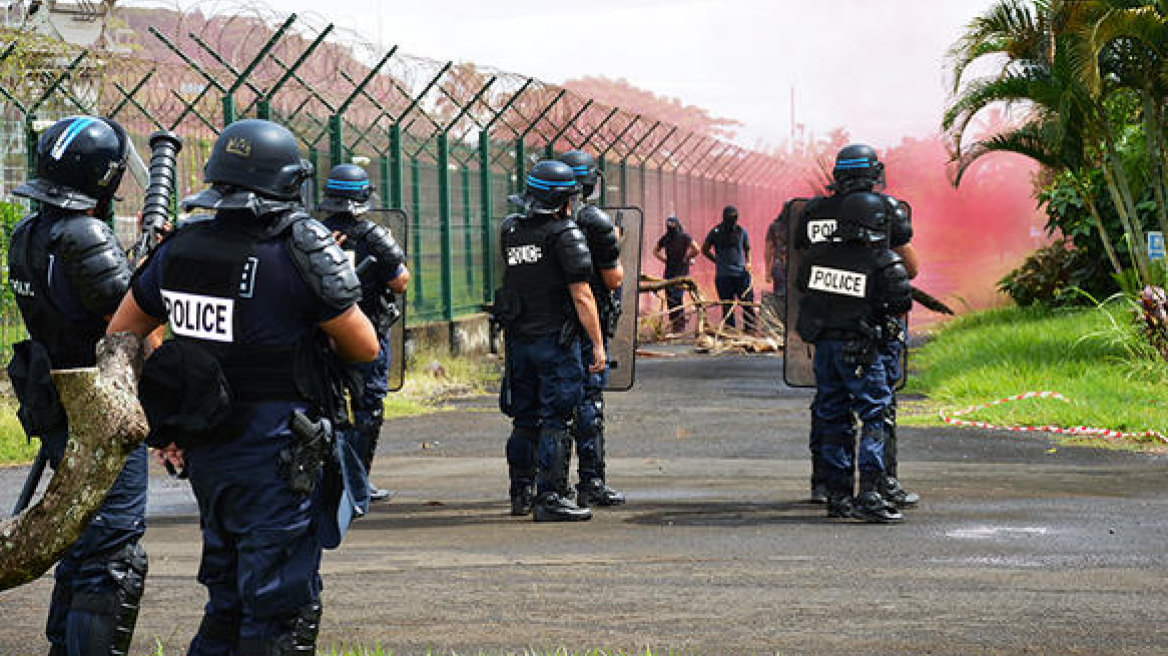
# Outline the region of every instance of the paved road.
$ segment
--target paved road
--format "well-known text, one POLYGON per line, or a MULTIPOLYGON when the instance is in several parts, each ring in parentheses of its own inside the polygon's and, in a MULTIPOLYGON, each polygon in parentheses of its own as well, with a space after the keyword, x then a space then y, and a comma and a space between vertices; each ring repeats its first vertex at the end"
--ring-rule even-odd
MULTIPOLYGON (((825 520, 822 508, 805 503, 808 469, 805 447, 809 391, 787 389, 776 380, 779 361, 770 357, 642 359, 636 392, 610 395, 610 478, 631 500, 583 525, 539 525, 507 516, 502 445, 507 428, 488 397, 461 402, 450 412, 388 423, 375 471, 398 495, 355 526, 342 549, 325 555, 326 615, 321 643, 379 642, 400 654, 424 653, 428 648, 470 653, 538 648, 644 648, 694 654, 1168 654, 1168 457, 1053 446, 1045 437, 950 430, 902 430, 903 479, 926 500, 900 527, 825 520)), ((151 493, 151 573, 135 653, 144 654, 159 640, 170 654, 182 654, 198 621, 204 593, 193 580, 198 558, 198 527, 193 501, 184 485, 157 477, 151 493)), ((40 630, 51 581, 46 579, 1 595, 0 655, 42 654, 40 630)), ((9 507, 23 472, 0 469, 0 507, 9 507)))

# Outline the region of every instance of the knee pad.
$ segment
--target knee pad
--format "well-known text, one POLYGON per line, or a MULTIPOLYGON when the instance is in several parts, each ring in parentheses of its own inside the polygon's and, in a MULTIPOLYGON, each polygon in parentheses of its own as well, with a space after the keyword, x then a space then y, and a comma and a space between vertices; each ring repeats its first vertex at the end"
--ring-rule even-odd
POLYGON ((239 641, 239 652, 241 656, 302 656, 316 654, 316 642, 319 631, 322 608, 320 602, 314 602, 301 608, 281 620, 281 630, 279 634, 268 638, 251 638, 239 641))
POLYGON ((124 656, 129 651, 144 589, 144 584, 148 569, 148 558, 145 549, 136 542, 122 548, 111 557, 107 566, 110 577, 117 585, 116 589, 104 592, 75 594, 70 605, 70 616, 69 643, 83 645, 82 653, 95 656, 124 656))

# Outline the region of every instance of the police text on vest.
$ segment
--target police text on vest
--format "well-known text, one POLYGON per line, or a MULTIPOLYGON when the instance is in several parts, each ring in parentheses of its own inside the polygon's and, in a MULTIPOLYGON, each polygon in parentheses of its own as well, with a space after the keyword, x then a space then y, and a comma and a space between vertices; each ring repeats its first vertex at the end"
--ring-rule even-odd
POLYGON ((811 266, 809 285, 810 289, 826 293, 864 298, 866 294, 866 288, 867 276, 856 272, 817 266, 811 266))
POLYGON ((511 247, 507 249, 507 254, 508 266, 517 266, 523 264, 533 264, 539 262, 542 256, 542 249, 536 245, 525 245, 523 246, 511 247))
POLYGON ((233 342, 233 313, 234 299, 213 297, 172 291, 161 290, 171 329, 176 335, 218 342, 233 342))
POLYGON ((837 229, 837 221, 834 219, 818 219, 808 221, 807 226, 807 236, 810 243, 822 243, 831 240, 837 229))

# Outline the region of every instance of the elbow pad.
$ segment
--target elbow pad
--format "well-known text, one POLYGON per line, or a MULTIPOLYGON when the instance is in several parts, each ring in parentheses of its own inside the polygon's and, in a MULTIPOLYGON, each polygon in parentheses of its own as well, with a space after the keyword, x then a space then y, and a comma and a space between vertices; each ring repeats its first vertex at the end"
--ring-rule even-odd
POLYGON ((57 246, 66 279, 87 311, 100 316, 111 314, 117 309, 130 284, 132 269, 111 228, 103 222, 93 217, 78 217, 58 222, 54 227, 53 239, 57 246))
POLYGON ((565 221, 563 229, 556 235, 556 252, 567 283, 585 282, 592 276, 592 257, 584 234, 574 222, 565 221))
POLYGON ((908 244, 913 237, 912 218, 912 208, 907 202, 890 196, 885 196, 890 205, 889 243, 892 248, 896 248, 908 244))
POLYGON ((289 251, 298 270, 313 293, 329 307, 335 310, 344 310, 361 300, 360 282, 348 259, 327 228, 316 220, 305 217, 294 223, 289 241, 289 251))
POLYGON ((596 269, 611 269, 616 267, 620 259, 620 246, 615 227, 610 217, 602 210, 594 206, 589 205, 581 209, 576 220, 580 228, 586 236, 587 244, 592 256, 592 262, 596 269))
POLYGON ((360 221, 353 235, 368 245, 373 254, 377 259, 382 270, 392 277, 406 261, 405 253, 394 237, 389 229, 375 223, 367 221, 360 221))

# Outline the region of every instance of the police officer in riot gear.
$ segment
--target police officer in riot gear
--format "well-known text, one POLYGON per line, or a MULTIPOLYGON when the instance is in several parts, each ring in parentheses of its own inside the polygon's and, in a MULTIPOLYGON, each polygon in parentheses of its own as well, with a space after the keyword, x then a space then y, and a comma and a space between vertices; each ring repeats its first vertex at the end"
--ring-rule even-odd
MULTIPOLYGON (((108 217, 132 147, 127 133, 114 121, 91 116, 75 116, 58 121, 42 134, 37 146, 36 176, 13 193, 39 202, 39 208, 19 223, 13 235, 9 255, 9 279, 31 340, 14 345, 14 359, 9 369, 22 408, 27 434, 40 436, 50 465, 55 469, 63 457, 68 435, 67 421, 47 370, 96 366, 95 346, 129 285, 132 269, 112 230, 102 219, 108 217)), ((145 530, 148 455, 144 445, 133 452, 97 514, 57 566, 46 631, 52 656, 124 656, 129 650, 147 570, 147 554, 139 542, 145 530)))
POLYGON ((130 331, 144 336, 165 322, 173 335, 144 364, 139 393, 157 445, 180 449, 200 510, 203 550, 198 579, 209 591, 204 617, 187 653, 193 656, 228 654, 278 656, 313 653, 321 615, 319 567, 329 508, 324 508, 321 469, 330 452, 329 422, 339 416, 334 379, 322 368, 335 359, 318 347, 331 342, 338 356, 350 362, 372 361, 379 349, 374 329, 357 305, 361 291, 355 273, 327 228, 307 215, 300 204, 301 186, 311 177, 311 165, 301 159, 296 138, 284 127, 263 120, 242 120, 222 130, 203 172, 210 188, 184 201, 187 207, 215 210, 213 216, 192 218, 163 242, 136 274, 128 294, 109 325, 109 332, 130 331), (187 416, 180 411, 195 404, 203 411, 187 416), (205 410, 208 399, 221 403, 205 410))
POLYGON ((805 249, 797 281, 802 295, 797 331, 804 341, 815 344, 816 395, 812 405, 813 483, 818 475, 827 487, 828 517, 850 517, 883 524, 903 519, 896 506, 884 496, 887 473, 884 448, 888 430, 886 421, 894 398, 883 353, 898 330, 896 319, 911 307, 908 271, 889 241, 897 203, 872 189, 883 180, 883 167, 872 148, 854 144, 839 151, 833 171, 833 195, 812 200, 803 211, 796 247, 805 249), (860 471, 859 495, 854 497, 854 463, 860 471), (853 413, 861 422, 858 457, 853 413))
MULTIPOLYGON (((383 420, 384 409, 383 402, 387 393, 390 358, 405 354, 390 354, 389 329, 400 316, 396 295, 406 291, 410 275, 405 263, 405 254, 388 229, 373 222, 359 218, 369 211, 373 189, 365 169, 353 164, 341 164, 332 169, 325 184, 323 198, 317 209, 329 215, 322 222, 337 235, 343 249, 352 255, 353 263, 364 270, 360 273, 362 297, 360 306, 377 331, 381 350, 374 362, 352 365, 349 383, 350 403, 354 423, 347 436, 361 456, 367 472, 371 470, 372 461, 383 420)), ((388 498, 389 491, 370 485, 370 499, 376 501, 388 498)))
MULTIPOLYGON (((607 340, 615 334, 617 322, 621 310, 619 292, 624 273, 620 260, 620 245, 614 222, 603 210, 587 201, 593 196, 599 177, 599 171, 592 157, 581 150, 570 150, 558 159, 571 167, 581 187, 582 202, 574 215, 574 220, 584 234, 592 257, 593 273, 589 281, 597 307, 606 350, 607 340)), ((597 374, 584 373, 584 398, 577 408, 571 431, 575 442, 578 462, 577 504, 584 507, 621 505, 625 502, 625 496, 606 484, 604 416, 603 392, 607 381, 607 367, 597 374)), ((581 360, 586 363, 591 352, 591 341, 585 336, 581 341, 581 360)))
POLYGON ((570 218, 571 201, 580 192, 574 171, 563 162, 547 160, 535 164, 526 177, 523 213, 507 216, 502 225, 501 247, 505 263, 503 287, 497 291, 493 312, 506 335, 507 365, 500 396, 501 410, 513 419, 513 430, 507 444, 512 515, 524 515, 533 510, 534 521, 578 521, 590 519, 590 510, 572 503, 568 483, 572 439, 567 426, 583 395, 584 366, 580 347, 580 328, 591 343, 586 372, 599 375, 604 369, 606 357, 595 300, 588 282, 594 271, 585 236, 570 218))

